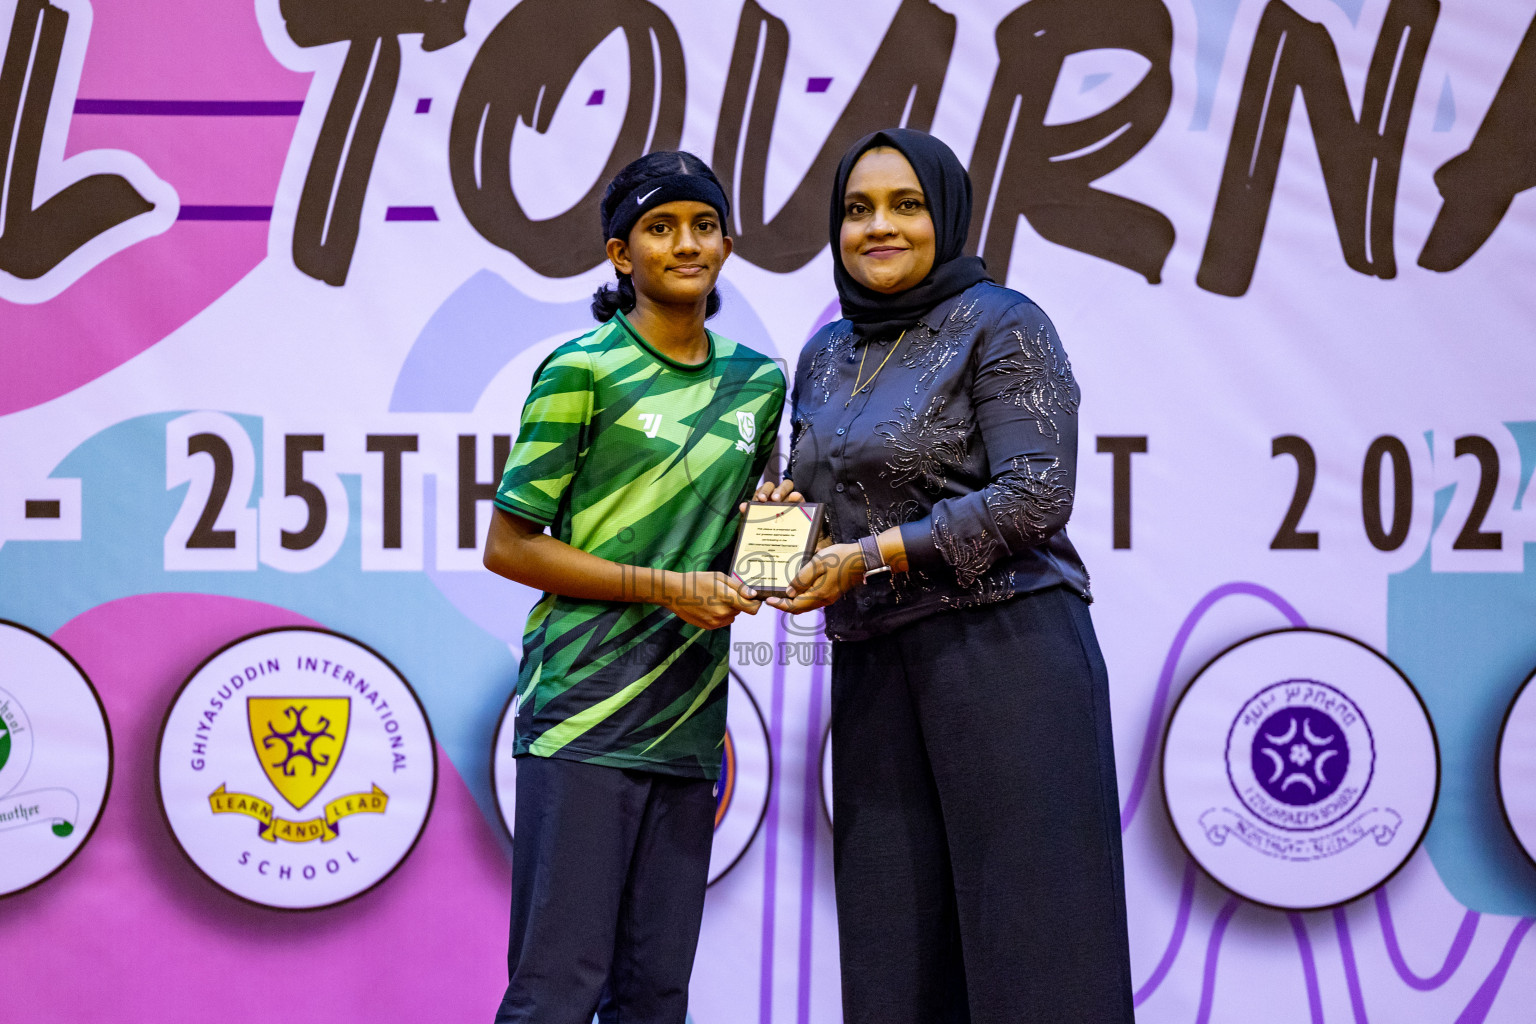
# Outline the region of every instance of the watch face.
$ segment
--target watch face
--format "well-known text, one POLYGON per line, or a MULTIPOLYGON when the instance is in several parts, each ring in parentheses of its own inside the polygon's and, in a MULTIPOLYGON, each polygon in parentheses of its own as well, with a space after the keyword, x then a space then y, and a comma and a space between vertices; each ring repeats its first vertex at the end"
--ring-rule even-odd
POLYGON ((175 839, 193 864, 218 886, 247 901, 280 909, 317 909, 352 899, 384 881, 413 850, 432 807, 436 780, 435 742, 421 705, 403 677, 375 651, 348 637, 318 629, 286 628, 256 633, 218 650, 184 682, 164 720, 159 744, 158 777, 161 805, 175 839))
POLYGON ((33 887, 58 873, 81 849, 94 831, 110 787, 113 751, 104 709, 88 677, 61 648, 26 627, 0 620, 0 898, 33 887))
POLYGON ((1260 634, 1223 652, 1195 676, 1170 719, 1163 752, 1164 795, 1176 832, 1194 859, 1220 884, 1255 902, 1288 909, 1310 909, 1340 904, 1366 893, 1390 877, 1416 848, 1428 825, 1438 789, 1438 751, 1432 726, 1414 688, 1386 658, 1352 638, 1320 630, 1296 629, 1260 634))

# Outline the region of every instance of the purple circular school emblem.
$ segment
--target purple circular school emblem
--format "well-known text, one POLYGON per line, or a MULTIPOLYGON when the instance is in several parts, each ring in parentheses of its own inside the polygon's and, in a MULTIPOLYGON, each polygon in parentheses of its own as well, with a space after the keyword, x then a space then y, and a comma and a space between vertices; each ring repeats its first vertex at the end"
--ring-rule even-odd
POLYGON ((1374 769, 1374 740, 1360 707, 1338 689, 1315 679, 1290 679, 1262 688, 1243 705, 1228 734, 1227 769, 1233 791, 1250 812, 1274 827, 1296 831, 1324 828, 1343 818, 1361 800, 1374 769))
POLYGON ((1313 708, 1286 708, 1271 715, 1261 724, 1254 737, 1251 753, 1251 767, 1260 786, 1273 799, 1290 806, 1305 806, 1326 799, 1338 790, 1346 775, 1350 761, 1349 745, 1342 728, 1328 715, 1313 708))

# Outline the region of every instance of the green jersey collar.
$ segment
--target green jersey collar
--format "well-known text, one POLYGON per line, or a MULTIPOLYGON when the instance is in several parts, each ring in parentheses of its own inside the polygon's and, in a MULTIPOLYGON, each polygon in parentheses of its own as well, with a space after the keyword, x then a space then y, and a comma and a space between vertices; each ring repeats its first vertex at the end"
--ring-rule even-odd
POLYGON ((717 347, 714 334, 706 329, 706 336, 710 352, 704 361, 693 364, 682 363, 665 355, 652 346, 634 327, 627 319, 622 311, 615 311, 614 319, 631 338, 647 352, 670 368, 686 373, 697 373, 706 372, 712 369, 717 347))

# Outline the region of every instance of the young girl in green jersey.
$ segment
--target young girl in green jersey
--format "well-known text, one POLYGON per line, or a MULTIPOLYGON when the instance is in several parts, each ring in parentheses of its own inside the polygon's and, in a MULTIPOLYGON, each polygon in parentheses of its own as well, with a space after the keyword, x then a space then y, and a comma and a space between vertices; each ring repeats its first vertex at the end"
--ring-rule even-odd
POLYGON ((731 250, 725 194, 710 169, 691 154, 658 151, 629 164, 610 182, 600 208, 607 255, 618 276, 617 288, 600 288, 592 306, 600 327, 559 347, 538 369, 498 494, 484 559, 488 569, 546 592, 528 618, 516 699, 516 794, 509 980, 497 1024, 589 1024, 590 1020, 683 1024, 703 905, 724 734, 729 623, 740 613, 756 614, 758 595, 726 572, 739 502, 750 494, 773 451, 785 392, 784 376, 769 358, 708 331, 704 322, 719 306, 714 282, 731 250))

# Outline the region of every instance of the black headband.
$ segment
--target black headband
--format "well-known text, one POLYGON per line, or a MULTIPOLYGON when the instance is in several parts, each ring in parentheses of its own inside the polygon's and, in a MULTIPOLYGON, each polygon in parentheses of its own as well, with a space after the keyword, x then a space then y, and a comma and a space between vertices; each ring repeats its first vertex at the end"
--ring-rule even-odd
POLYGON ((714 208, 720 217, 722 231, 728 234, 725 223, 729 213, 729 204, 721 188, 704 174, 676 173, 646 180, 634 187, 614 206, 612 212, 604 210, 603 222, 604 238, 619 238, 627 243, 630 232, 639 219, 652 208, 673 201, 690 200, 704 203, 714 208))

